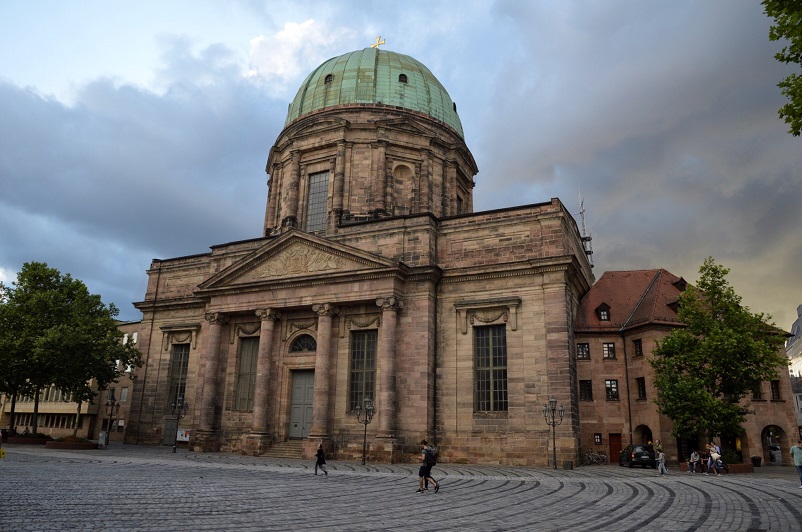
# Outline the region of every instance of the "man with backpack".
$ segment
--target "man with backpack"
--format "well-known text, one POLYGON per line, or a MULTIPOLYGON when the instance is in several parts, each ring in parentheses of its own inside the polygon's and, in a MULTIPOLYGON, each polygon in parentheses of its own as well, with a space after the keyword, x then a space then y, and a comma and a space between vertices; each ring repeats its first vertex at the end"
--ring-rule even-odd
POLYGON ((422 452, 421 457, 422 466, 419 469, 419 488, 415 493, 425 493, 424 485, 424 481, 433 483, 435 486, 435 494, 439 491, 440 486, 438 482, 431 477, 431 469, 436 463, 436 456, 434 450, 429 446, 427 441, 425 439, 421 441, 422 452))

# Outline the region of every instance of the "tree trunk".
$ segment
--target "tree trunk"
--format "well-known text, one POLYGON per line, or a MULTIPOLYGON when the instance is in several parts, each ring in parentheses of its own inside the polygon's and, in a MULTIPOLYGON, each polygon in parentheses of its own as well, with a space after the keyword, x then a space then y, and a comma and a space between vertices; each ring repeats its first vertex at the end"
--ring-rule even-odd
POLYGON ((77 432, 80 420, 82 404, 83 403, 79 402, 77 404, 77 410, 73 426, 73 437, 77 437, 77 432))
POLYGON ((34 392, 34 409, 32 419, 32 429, 31 433, 37 434, 38 418, 38 412, 40 396, 40 388, 37 387, 34 392))

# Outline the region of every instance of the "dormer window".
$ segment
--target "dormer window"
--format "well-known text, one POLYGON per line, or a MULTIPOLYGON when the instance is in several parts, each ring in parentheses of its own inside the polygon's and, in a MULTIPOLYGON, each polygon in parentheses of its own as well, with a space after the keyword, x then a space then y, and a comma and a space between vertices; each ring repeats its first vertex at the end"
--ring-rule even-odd
POLYGON ((672 283, 679 291, 683 292, 685 291, 687 286, 687 282, 683 279, 685 278, 680 277, 679 279, 672 283))
POLYGON ((597 316, 600 321, 610 321, 610 308, 607 304, 603 303, 603 304, 599 306, 596 310, 597 316))
POLYGON ((332 83, 333 81, 333 76, 332 74, 328 74, 325 78, 324 82, 325 82, 327 85, 332 83))
POLYGON ((407 76, 406 74, 399 74, 398 81, 401 83, 405 83, 405 85, 408 81, 407 76))

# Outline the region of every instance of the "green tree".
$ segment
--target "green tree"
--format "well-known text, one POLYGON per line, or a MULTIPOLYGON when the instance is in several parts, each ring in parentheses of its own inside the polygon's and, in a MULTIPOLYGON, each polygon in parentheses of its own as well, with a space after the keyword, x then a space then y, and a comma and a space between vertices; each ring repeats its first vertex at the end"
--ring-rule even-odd
MULTIPOLYGON (((770 28, 769 36, 771 41, 788 40, 788 45, 783 47, 782 51, 774 55, 778 61, 788 64, 793 63, 802 66, 802 0, 763 0, 765 14, 774 19, 775 23, 770 28)), ((777 85, 781 89, 781 93, 791 101, 779 109, 779 115, 790 127, 789 132, 798 137, 802 131, 802 76, 796 73, 792 73, 777 85)))
POLYGON ((757 389, 763 381, 776 379, 778 368, 788 363, 781 350, 784 340, 782 332, 769 322, 771 316, 751 313, 725 279, 730 270, 718 265, 709 257, 701 267, 698 286, 689 288, 680 295, 678 311, 680 320, 685 326, 675 330, 657 345, 651 364, 655 371, 656 402, 659 411, 674 421, 673 435, 685 437, 739 434, 750 405, 740 402, 746 395, 757 389))
POLYGON ((0 361, 9 363, 0 368, 0 391, 13 394, 34 393, 34 418, 33 431, 36 432, 40 391, 52 385, 71 395, 71 399, 80 406, 83 401, 92 401, 98 390, 103 390, 125 374, 126 367, 142 367, 141 353, 130 343, 122 344, 123 333, 118 329, 115 319, 119 310, 113 305, 105 306, 98 295, 90 294, 85 284, 42 263, 25 263, 19 273, 13 287, 0 286, 0 361))

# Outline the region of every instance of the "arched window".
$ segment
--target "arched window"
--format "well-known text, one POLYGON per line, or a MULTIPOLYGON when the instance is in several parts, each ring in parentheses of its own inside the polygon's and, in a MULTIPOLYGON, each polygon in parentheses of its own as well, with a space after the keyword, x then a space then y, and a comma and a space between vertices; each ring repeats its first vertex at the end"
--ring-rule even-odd
POLYGON ((312 352, 316 351, 316 343, 315 339, 311 336, 305 334, 298 337, 293 343, 290 350, 292 352, 312 352))
POLYGON ((407 75, 405 74, 400 74, 398 80, 401 83, 407 83, 407 75))
POLYGON ((326 83, 324 84, 331 84, 333 80, 333 76, 332 74, 328 74, 325 78, 324 82, 326 83))

